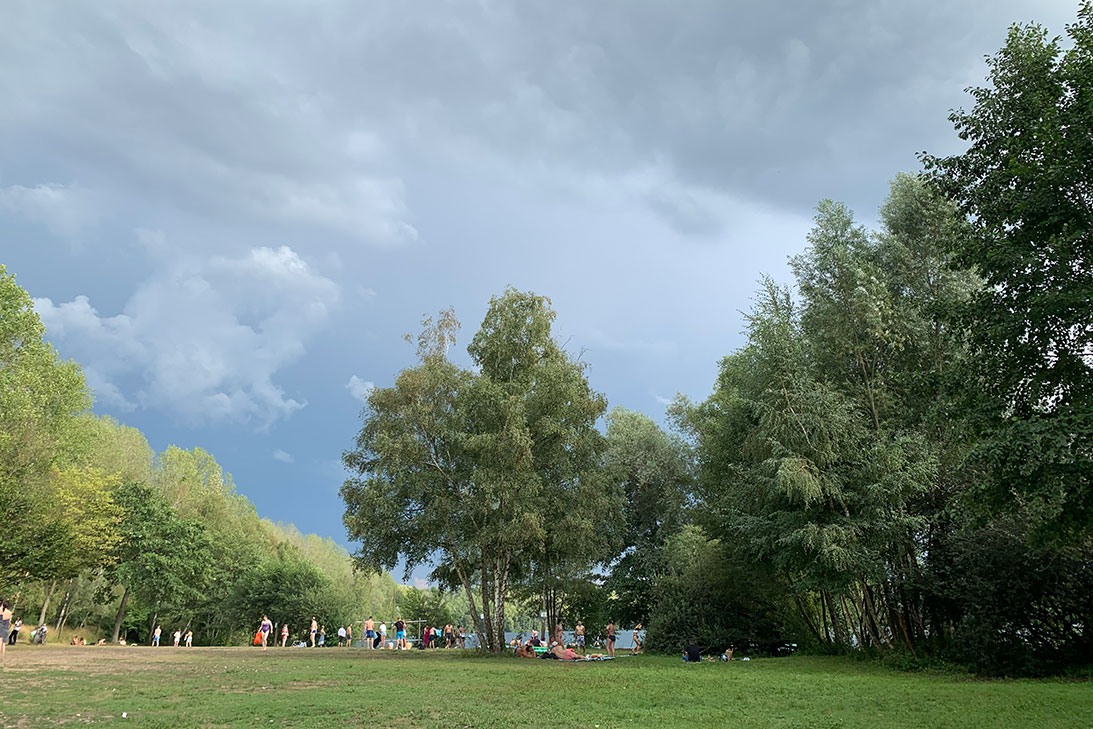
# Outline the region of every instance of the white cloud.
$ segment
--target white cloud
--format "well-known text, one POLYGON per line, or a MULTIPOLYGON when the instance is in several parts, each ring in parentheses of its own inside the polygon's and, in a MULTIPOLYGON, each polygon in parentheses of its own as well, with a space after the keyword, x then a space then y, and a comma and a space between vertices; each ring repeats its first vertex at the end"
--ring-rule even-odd
POLYGON ((413 579, 413 586, 420 590, 424 590, 429 589, 430 585, 427 579, 418 577, 413 579))
POLYGON ((306 340, 325 325, 340 293, 337 284, 314 271, 291 248, 257 248, 238 258, 218 257, 198 262, 177 260, 168 263, 166 270, 141 284, 118 315, 102 316, 84 295, 57 305, 47 298, 34 300, 49 337, 67 354, 85 363, 94 376, 90 384, 107 403, 163 409, 179 415, 192 424, 208 422, 245 422, 263 428, 307 405, 286 393, 274 382, 275 373, 304 354, 306 340))
POLYGON ((375 387, 374 383, 370 381, 366 381, 356 375, 352 375, 345 387, 349 390, 350 394, 356 399, 365 402, 375 387))
POLYGON ((97 206, 90 191, 80 186, 67 186, 55 183, 47 183, 30 187, 15 185, 0 188, 0 211, 7 211, 31 221, 45 225, 50 231, 59 236, 71 236, 98 220, 97 206))
POLYGON ((280 462, 288 464, 293 463, 295 459, 292 455, 283 450, 278 448, 279 449, 274 450, 272 454, 273 459, 280 462))

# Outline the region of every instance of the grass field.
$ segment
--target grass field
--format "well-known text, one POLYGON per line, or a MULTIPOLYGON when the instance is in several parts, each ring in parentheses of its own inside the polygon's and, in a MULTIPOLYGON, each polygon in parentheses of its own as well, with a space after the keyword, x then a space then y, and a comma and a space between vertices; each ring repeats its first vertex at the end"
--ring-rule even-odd
POLYGON ((642 656, 601 663, 573 664, 510 658, 488 659, 454 653, 380 652, 334 649, 193 648, 19 646, 8 652, 6 669, 0 676, 0 723, 5 727, 107 724, 136 728, 225 727, 505 727, 516 726, 616 728, 629 727, 919 727, 1034 727, 1038 729, 1093 727, 1093 683, 1059 681, 989 681, 895 672, 877 665, 840 659, 803 657, 686 665, 674 658, 642 656))

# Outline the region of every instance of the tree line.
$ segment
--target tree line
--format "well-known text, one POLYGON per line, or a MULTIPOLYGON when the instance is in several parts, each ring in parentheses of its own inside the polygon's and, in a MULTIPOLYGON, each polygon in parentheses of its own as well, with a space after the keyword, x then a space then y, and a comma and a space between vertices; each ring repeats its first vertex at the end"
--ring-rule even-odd
POLYGON ((94 635, 145 641, 157 623, 193 630, 197 644, 229 644, 244 641, 264 613, 303 632, 313 614, 333 624, 360 618, 363 611, 394 616, 398 590, 392 576, 357 574, 347 553, 332 541, 259 518, 252 503, 236 491, 231 478, 206 450, 171 447, 156 454, 140 431, 90 411, 91 397, 77 364, 62 360, 44 338, 44 329, 25 290, 0 265, 0 524, 0 595, 12 599, 24 622, 82 629, 94 635))
POLYGON ((494 297, 460 367, 449 355, 460 325, 451 309, 425 321, 417 343, 418 363, 370 394, 356 442, 346 453, 345 522, 364 569, 431 563, 434 582, 463 594, 482 644, 499 653, 510 599, 547 613, 547 621, 644 623, 651 650, 676 651, 691 636, 709 648, 743 645, 774 652, 788 642, 819 651, 865 651, 910 664, 941 659, 990 673, 1035 675, 1087 663, 1093 648, 1093 187, 1093 4, 1083 2, 1066 44, 1035 25, 1012 26, 1004 47, 988 61, 988 84, 971 90, 974 107, 949 116, 967 149, 952 157, 923 154, 920 173, 896 175, 873 231, 859 224, 844 204, 822 201, 803 251, 790 260, 791 284, 763 278, 744 320, 746 342, 722 360, 712 394, 701 403, 678 398, 667 413, 668 430, 644 415, 615 407, 589 385, 585 360, 566 351, 550 332, 554 314, 547 297, 512 289, 494 297))

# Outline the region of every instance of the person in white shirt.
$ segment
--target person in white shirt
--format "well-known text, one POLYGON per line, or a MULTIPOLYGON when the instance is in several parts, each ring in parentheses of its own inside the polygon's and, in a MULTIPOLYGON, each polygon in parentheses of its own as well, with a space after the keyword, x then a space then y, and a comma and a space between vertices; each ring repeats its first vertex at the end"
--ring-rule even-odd
POLYGON ((386 648, 387 627, 385 622, 381 622, 379 629, 379 631, 381 642, 381 648, 386 648))

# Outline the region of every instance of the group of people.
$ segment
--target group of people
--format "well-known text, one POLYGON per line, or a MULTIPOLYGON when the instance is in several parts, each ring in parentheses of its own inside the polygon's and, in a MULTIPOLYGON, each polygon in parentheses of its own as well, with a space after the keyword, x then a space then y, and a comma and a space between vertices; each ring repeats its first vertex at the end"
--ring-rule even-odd
MULTIPOLYGON (((193 631, 187 627, 184 633, 180 628, 175 630, 172 635, 174 647, 178 648, 183 641, 186 647, 192 647, 193 635, 193 631)), ((162 633, 162 626, 157 624, 152 634, 151 644, 154 648, 160 645, 162 633)), ((124 644, 123 640, 118 642, 124 644)))
MULTIPOLYGON (((16 644, 23 626, 21 618, 13 615, 13 603, 10 599, 0 598, 0 664, 5 659, 7 646, 16 644)), ((48 629, 44 623, 32 631, 30 635, 32 643, 44 643, 48 629)))
MULTIPOLYGON (((369 649, 382 649, 390 647, 397 650, 408 649, 407 622, 400 616, 393 622, 390 632, 386 621, 377 622, 372 615, 367 620, 361 621, 363 634, 362 639, 363 646, 369 649), (388 644, 389 632, 393 633, 394 643, 388 644)), ((461 626, 458 630, 450 623, 441 628, 427 625, 422 630, 421 647, 440 647, 442 642, 445 648, 466 647, 466 632, 461 626)), ((312 615, 309 626, 304 636, 291 644, 297 647, 322 647, 326 645, 326 628, 312 615)), ((266 649, 271 641, 275 624, 264 614, 254 638, 254 644, 266 649)), ((339 626, 337 633, 337 644, 340 648, 353 646, 353 622, 339 626)), ((280 627, 281 647, 289 646, 290 630, 286 622, 280 627)))
MULTIPOLYGON (((537 630, 533 630, 527 643, 516 639, 512 642, 517 656, 527 658, 550 658, 569 661, 576 660, 614 658, 618 633, 615 621, 610 619, 606 627, 604 643, 605 653, 595 653, 585 654, 586 640, 586 629, 582 621, 578 621, 574 629, 574 640, 570 646, 565 643, 563 627, 561 623, 557 624, 550 639, 541 638, 537 630)), ((639 623, 633 630, 634 647, 631 654, 641 653, 642 644, 640 639, 642 627, 639 623)))
MULTIPOLYGON (((715 657, 713 656, 702 656, 702 652, 695 639, 691 638, 681 657, 684 663, 698 663, 704 660, 709 661, 720 661, 725 662, 732 661, 736 647, 731 646, 715 657)), ((740 660, 747 661, 751 660, 747 657, 740 660)))

